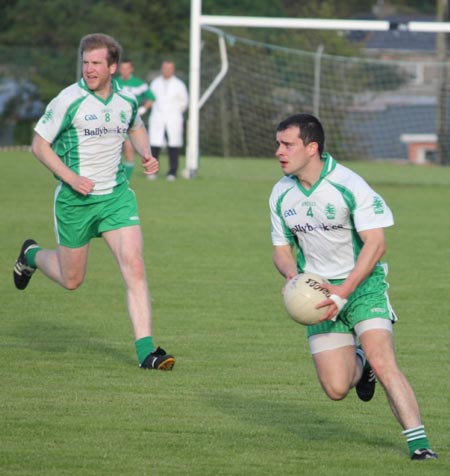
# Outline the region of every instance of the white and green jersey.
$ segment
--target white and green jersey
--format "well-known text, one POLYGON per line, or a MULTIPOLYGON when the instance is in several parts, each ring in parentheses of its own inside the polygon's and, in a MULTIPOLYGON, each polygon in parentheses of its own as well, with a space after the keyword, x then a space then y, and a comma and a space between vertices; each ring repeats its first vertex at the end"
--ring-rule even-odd
POLYGON ((155 97, 150 89, 148 84, 142 80, 134 76, 132 76, 127 80, 122 79, 119 75, 116 80, 122 90, 127 91, 133 94, 137 98, 139 106, 149 100, 154 101, 155 97))
POLYGON ((273 188, 270 198, 270 205, 272 228, 272 242, 274 246, 290 245, 297 249, 297 265, 299 272, 311 272, 316 273, 328 279, 345 279, 353 269, 363 244, 357 232, 378 228, 393 226, 393 216, 385 201, 358 175, 335 161, 330 154, 325 154, 325 163, 319 180, 307 191, 295 176, 284 176, 273 188))
POLYGON ((37 123, 35 130, 40 136, 51 144, 54 151, 66 165, 78 175, 87 177, 95 182, 94 188, 90 195, 105 195, 111 193, 115 187, 125 181, 126 177, 121 164, 122 146, 128 131, 139 128, 143 123, 137 112, 137 101, 133 95, 120 89, 114 80, 113 85, 113 91, 109 98, 104 100, 97 96, 87 88, 83 79, 64 89, 48 105, 44 114, 37 123))

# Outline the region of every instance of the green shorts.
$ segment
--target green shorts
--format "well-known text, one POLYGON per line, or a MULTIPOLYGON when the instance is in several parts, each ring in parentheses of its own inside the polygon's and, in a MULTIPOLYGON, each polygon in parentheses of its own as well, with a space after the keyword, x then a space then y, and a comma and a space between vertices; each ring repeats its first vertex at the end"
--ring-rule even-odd
MULTIPOLYGON (((395 322, 397 318, 391 306, 387 292, 388 285, 385 279, 387 272, 387 267, 381 265, 377 265, 370 276, 350 295, 346 304, 339 314, 335 322, 328 320, 317 325, 307 326, 307 336, 325 333, 350 333, 355 334, 353 330, 356 324, 362 321, 375 318, 381 318, 388 319, 395 322)), ((332 284, 340 284, 344 280, 332 280, 332 284)))
POLYGON ((57 192, 55 202, 55 228, 57 244, 71 248, 79 248, 89 243, 92 238, 99 237, 105 232, 121 228, 140 224, 136 199, 134 191, 128 188, 128 182, 124 182, 111 193, 105 196, 91 196, 83 202, 78 196, 74 201, 71 197, 72 190, 62 189, 57 192))

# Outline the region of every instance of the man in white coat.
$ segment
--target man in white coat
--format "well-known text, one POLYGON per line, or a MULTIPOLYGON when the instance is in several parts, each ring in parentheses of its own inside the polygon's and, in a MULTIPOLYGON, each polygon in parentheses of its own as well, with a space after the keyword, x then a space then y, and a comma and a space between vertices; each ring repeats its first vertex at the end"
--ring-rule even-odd
MULTIPOLYGON (((175 64, 171 61, 163 61, 161 68, 161 74, 150 83, 150 88, 156 98, 152 108, 149 120, 149 133, 152 155, 158 159, 162 148, 167 146, 169 158, 169 168, 167 176, 167 180, 176 180, 179 158, 179 150, 183 143, 183 114, 186 110, 188 106, 188 92, 186 87, 182 80, 175 76, 175 64)), ((156 176, 149 176, 149 178, 156 178, 156 176)))

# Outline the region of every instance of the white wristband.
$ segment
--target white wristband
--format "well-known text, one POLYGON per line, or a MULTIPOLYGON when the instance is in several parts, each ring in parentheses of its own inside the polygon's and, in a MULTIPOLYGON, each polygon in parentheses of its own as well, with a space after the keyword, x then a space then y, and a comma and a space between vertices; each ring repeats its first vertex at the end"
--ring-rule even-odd
POLYGON ((138 108, 138 114, 142 116, 143 115, 146 113, 147 109, 143 106, 142 106, 138 108))
POLYGON ((339 313, 346 304, 347 303, 347 299, 342 298, 339 296, 335 294, 331 294, 329 297, 335 304, 337 306, 338 312, 339 313))

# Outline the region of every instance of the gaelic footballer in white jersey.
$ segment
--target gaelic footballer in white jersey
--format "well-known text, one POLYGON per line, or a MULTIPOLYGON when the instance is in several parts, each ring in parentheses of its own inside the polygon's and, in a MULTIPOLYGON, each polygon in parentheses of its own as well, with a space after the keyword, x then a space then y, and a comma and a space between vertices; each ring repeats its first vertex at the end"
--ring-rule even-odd
POLYGON ((298 243, 297 265, 300 272, 311 272, 329 279, 345 279, 354 267, 363 244, 357 232, 371 229, 388 227, 394 224, 392 213, 383 199, 359 176, 346 167, 337 163, 330 154, 326 153, 322 156, 325 163, 319 181, 310 189, 305 189, 296 176, 286 175, 274 186, 270 198, 270 203, 272 230, 271 234, 273 246, 292 245, 298 243))
POLYGON ((137 111, 138 106, 135 96, 128 92, 121 90, 113 80, 113 93, 107 100, 103 100, 88 89, 83 79, 64 89, 48 105, 45 113, 37 123, 35 130, 39 135, 51 144, 53 149, 56 153, 67 166, 79 175, 87 177, 94 181, 95 185, 91 195, 103 195, 111 193, 115 187, 126 180, 121 163, 121 146, 129 129, 134 130, 142 126, 142 121, 137 111))

